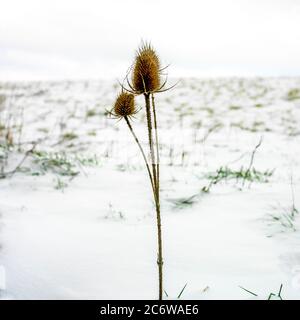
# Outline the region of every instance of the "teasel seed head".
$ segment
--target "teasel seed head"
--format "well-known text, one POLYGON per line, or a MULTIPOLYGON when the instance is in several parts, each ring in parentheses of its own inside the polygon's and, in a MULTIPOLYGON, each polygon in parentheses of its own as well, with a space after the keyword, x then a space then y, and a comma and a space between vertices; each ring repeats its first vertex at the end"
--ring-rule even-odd
POLYGON ((154 92, 160 89, 161 82, 160 75, 160 63, 159 58, 155 51, 149 43, 142 43, 142 44, 137 51, 133 67, 132 80, 132 87, 137 94, 154 92))
POLYGON ((134 115, 137 111, 135 107, 134 95, 130 93, 125 92, 121 92, 118 96, 115 102, 113 110, 111 113, 116 117, 119 118, 126 117, 130 117, 134 115))

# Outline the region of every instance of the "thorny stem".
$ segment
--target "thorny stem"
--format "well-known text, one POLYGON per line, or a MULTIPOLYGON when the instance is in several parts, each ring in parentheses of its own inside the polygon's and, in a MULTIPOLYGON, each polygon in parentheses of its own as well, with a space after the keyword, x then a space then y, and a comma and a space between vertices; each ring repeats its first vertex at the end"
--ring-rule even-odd
POLYGON ((155 106, 154 95, 152 92, 151 96, 152 100, 152 107, 154 124, 155 134, 156 153, 156 161, 157 161, 156 165, 157 183, 157 196, 159 200, 159 183, 160 179, 159 174, 159 167, 160 163, 159 158, 159 146, 158 135, 157 124, 156 111, 155 106))
POLYGON ((149 165, 147 161, 147 159, 143 149, 133 129, 127 116, 124 117, 124 118, 138 146, 142 154, 149 176, 152 188, 154 195, 155 198, 156 196, 155 188, 152 176, 149 165))
POLYGON ((163 262, 162 243, 162 233, 161 222, 160 207, 159 198, 156 202, 157 223, 158 243, 158 257, 157 261, 159 274, 159 300, 162 300, 163 286, 163 262))
POLYGON ((142 154, 149 176, 153 192, 154 199, 155 203, 157 223, 158 256, 157 259, 159 278, 159 300, 162 300, 163 290, 163 265, 162 242, 162 237, 161 218, 160 211, 159 188, 159 153, 158 140, 157 123, 156 116, 154 98, 152 94, 153 117, 155 133, 156 154, 155 156, 154 149, 154 142, 152 130, 151 106, 150 103, 150 94, 145 92, 144 96, 145 98, 147 120, 148 136, 149 142, 150 154, 152 166, 149 165, 144 151, 133 129, 129 120, 126 116, 124 118, 142 154))
POLYGON ((159 190, 159 165, 158 161, 159 157, 158 152, 158 139, 156 118, 154 101, 153 94, 152 97, 152 104, 153 108, 154 124, 156 135, 155 134, 156 146, 156 157, 157 163, 155 160, 154 146, 152 132, 151 106, 150 105, 150 96, 149 92, 144 94, 145 99, 147 120, 148 134, 150 153, 152 164, 152 170, 155 189, 155 198, 154 196, 156 210, 157 226, 158 253, 157 262, 158 266, 159 280, 159 300, 162 300, 163 290, 163 265, 162 242, 162 237, 161 218, 160 211, 159 190))
POLYGON ((149 93, 145 93, 144 95, 145 99, 146 109, 147 122, 148 132, 148 136, 150 152, 151 161, 152 165, 153 179, 155 188, 157 187, 156 178, 157 178, 156 173, 156 164, 154 150, 153 142, 152 125, 151 112, 150 101, 150 97, 149 93))
MULTIPOLYGON (((155 133, 156 155, 156 172, 157 176, 156 180, 157 184, 156 189, 157 195, 156 193, 157 198, 158 208, 157 220, 158 234, 158 244, 159 249, 158 258, 159 271, 160 275, 159 277, 161 280, 161 290, 163 289, 162 286, 163 286, 162 281, 163 276, 162 271, 163 262, 162 253, 162 234, 161 225, 160 204, 160 177, 159 173, 160 169, 159 150, 159 141, 158 136, 157 121, 155 105, 154 95, 152 92, 151 96, 152 100, 152 106, 154 125, 155 133)), ((162 299, 162 297, 159 298, 162 299)))

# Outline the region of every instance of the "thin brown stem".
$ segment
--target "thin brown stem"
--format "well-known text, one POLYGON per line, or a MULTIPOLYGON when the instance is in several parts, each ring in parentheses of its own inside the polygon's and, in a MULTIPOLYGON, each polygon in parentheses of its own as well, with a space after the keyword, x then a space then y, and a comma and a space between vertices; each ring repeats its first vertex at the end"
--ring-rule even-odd
POLYGON ((144 160, 151 184, 154 195, 154 198, 156 198, 156 191, 154 183, 151 172, 146 156, 144 151, 135 133, 127 116, 124 117, 124 118, 136 142, 140 150, 144 160))
POLYGON ((152 100, 152 107, 154 124, 155 134, 156 155, 156 162, 157 160, 156 167, 156 172, 157 190, 157 196, 159 200, 159 191, 160 187, 159 184, 160 180, 159 173, 160 168, 159 151, 159 142, 158 138, 157 121, 155 105, 154 95, 152 92, 151 96, 152 100))
POLYGON ((162 300, 163 282, 163 266, 162 245, 162 229, 161 224, 160 203, 160 176, 159 174, 160 170, 159 149, 158 131, 157 126, 157 121, 155 105, 154 96, 152 93, 152 106, 154 125, 155 133, 156 155, 156 186, 157 208, 157 218, 158 240, 158 263, 157 261, 159 268, 160 290, 160 300, 162 300))
POLYGON ((147 93, 145 93, 144 96, 145 97, 146 111, 147 120, 148 136, 149 144, 151 161, 152 165, 153 179, 155 188, 157 187, 156 176, 156 165, 154 149, 153 141, 152 124, 151 110, 150 103, 150 95, 147 93))
MULTIPOLYGON (((159 183, 158 179, 159 177, 157 174, 157 168, 159 171, 158 160, 158 147, 157 146, 156 152, 156 158, 154 151, 154 142, 152 134, 152 122, 150 100, 150 96, 149 92, 144 94, 146 106, 147 123, 150 153, 152 164, 152 169, 153 179, 155 187, 155 204, 156 208, 157 230, 158 252, 157 262, 158 266, 159 280, 159 300, 162 300, 163 290, 163 260, 162 243, 162 239, 161 216, 160 211, 159 188, 159 183)), ((158 144, 158 139, 156 117, 156 113, 154 116, 154 125, 156 133, 156 147, 158 144)))
POLYGON ((161 223, 160 204, 158 199, 156 202, 156 204, 157 222, 158 248, 158 255, 157 260, 159 276, 159 300, 162 300, 163 288, 163 261, 162 242, 162 230, 161 223))

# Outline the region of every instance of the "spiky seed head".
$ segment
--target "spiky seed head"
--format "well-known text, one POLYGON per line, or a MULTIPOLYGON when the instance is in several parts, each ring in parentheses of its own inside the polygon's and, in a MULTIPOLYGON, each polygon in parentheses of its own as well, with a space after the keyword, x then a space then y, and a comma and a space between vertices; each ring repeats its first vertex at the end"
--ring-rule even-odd
POLYGON ((125 117, 125 116, 129 117, 135 114, 136 112, 135 108, 134 95, 126 92, 121 92, 118 96, 114 105, 114 112, 115 116, 120 117, 125 117))
POLYGON ((149 43, 143 43, 137 51, 133 67, 132 82, 132 87, 137 93, 154 92, 159 89, 161 80, 160 79, 160 63, 159 58, 155 51, 149 43))

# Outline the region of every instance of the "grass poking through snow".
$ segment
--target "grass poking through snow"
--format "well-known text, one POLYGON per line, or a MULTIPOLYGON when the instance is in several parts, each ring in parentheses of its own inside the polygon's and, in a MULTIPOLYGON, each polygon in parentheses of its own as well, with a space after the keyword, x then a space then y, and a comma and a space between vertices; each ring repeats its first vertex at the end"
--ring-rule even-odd
POLYGON ((210 173, 205 177, 210 180, 206 186, 202 187, 201 191, 206 193, 210 192, 211 188, 221 182, 226 182, 230 180, 234 180, 237 185, 241 182, 241 186, 245 185, 244 184, 247 180, 250 184, 254 182, 266 183, 273 174, 275 170, 270 170, 260 171, 254 168, 246 169, 242 167, 238 170, 234 170, 226 166, 225 167, 221 166, 216 172, 210 173))

